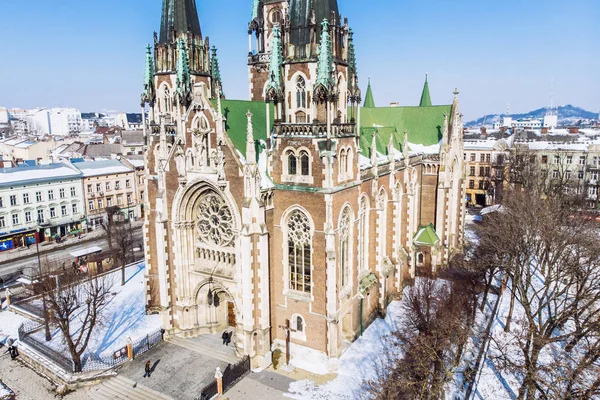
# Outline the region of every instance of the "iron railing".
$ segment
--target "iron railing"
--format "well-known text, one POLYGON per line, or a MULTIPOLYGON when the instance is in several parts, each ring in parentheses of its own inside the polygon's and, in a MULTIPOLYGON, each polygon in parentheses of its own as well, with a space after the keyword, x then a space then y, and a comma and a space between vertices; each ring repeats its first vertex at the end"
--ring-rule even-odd
MULTIPOLYGON (((222 382, 223 386, 223 394, 251 371, 251 364, 249 356, 246 356, 236 364, 229 364, 223 372, 222 382)), ((202 388, 200 398, 202 400, 207 400, 211 399, 218 394, 217 385, 217 381, 214 380, 202 388)))

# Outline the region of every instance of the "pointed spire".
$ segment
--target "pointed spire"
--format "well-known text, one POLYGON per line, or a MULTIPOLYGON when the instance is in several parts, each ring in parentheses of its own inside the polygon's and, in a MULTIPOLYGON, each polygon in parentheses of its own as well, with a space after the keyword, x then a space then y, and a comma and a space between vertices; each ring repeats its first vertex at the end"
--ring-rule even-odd
POLYGON ((258 17, 260 2, 260 0, 253 0, 252 11, 252 20, 254 20, 258 17))
POLYGON ((144 77, 142 99, 142 104, 153 102, 154 98, 154 80, 153 82, 154 74, 154 65, 153 56, 151 50, 151 46, 148 44, 146 47, 146 57, 145 62, 144 77))
POLYGON ((272 88, 279 92, 281 87, 281 68, 283 61, 281 38, 279 25, 275 25, 273 29, 273 35, 271 45, 271 52, 268 83, 267 87, 267 91, 272 88))
POLYGON ((368 78, 368 85, 364 103, 363 107, 366 108, 375 108, 375 104, 371 87, 370 79, 370 75, 368 78))
POLYGON ((218 82, 219 84, 219 92, 217 97, 219 97, 223 94, 222 87, 222 83, 221 79, 219 62, 217 56, 217 49, 214 45, 211 49, 212 54, 211 59, 211 73, 213 80, 213 82, 218 82))
POLYGON ((427 75, 426 73, 425 81, 424 85, 420 102, 420 107, 432 106, 430 95, 428 83, 427 75))
POLYGON ((323 19, 322 24, 321 22, 322 27, 318 60, 316 85, 323 85, 327 90, 334 83, 332 78, 333 64, 333 60, 331 50, 331 43, 329 31, 329 23, 327 19, 323 19))
POLYGON ((249 109, 246 115, 247 117, 247 130, 246 153, 246 163, 256 163, 256 153, 255 142, 253 134, 252 117, 250 110, 249 109))
POLYGON ((177 62, 176 66, 177 78, 177 92, 181 99, 185 99, 191 92, 191 84, 188 49, 183 39, 180 38, 177 42, 177 62))
POLYGON ((163 0, 163 7, 159 42, 163 44, 172 42, 175 38, 171 36, 173 31, 180 33, 188 32, 201 37, 201 30, 195 0, 163 0))
POLYGON ((349 72, 350 76, 358 75, 357 74, 356 59, 354 43, 353 42, 353 30, 350 28, 348 32, 348 58, 349 72))

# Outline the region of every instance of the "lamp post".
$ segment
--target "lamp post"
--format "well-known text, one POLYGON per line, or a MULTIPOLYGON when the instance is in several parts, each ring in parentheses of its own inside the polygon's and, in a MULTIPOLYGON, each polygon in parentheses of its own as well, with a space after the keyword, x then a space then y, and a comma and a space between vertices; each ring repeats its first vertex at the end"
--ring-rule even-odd
MULTIPOLYGON (((46 304, 45 293, 42 293, 43 316, 45 329, 45 337, 46 341, 51 341, 52 338, 50 333, 48 313, 46 304)), ((36 234, 37 232, 36 239, 36 247, 38 266, 39 276, 40 282, 42 278, 42 273, 40 255, 39 251, 40 229, 40 225, 42 221, 39 218, 37 221, 36 234)), ((42 289, 43 291, 43 284, 42 289)))

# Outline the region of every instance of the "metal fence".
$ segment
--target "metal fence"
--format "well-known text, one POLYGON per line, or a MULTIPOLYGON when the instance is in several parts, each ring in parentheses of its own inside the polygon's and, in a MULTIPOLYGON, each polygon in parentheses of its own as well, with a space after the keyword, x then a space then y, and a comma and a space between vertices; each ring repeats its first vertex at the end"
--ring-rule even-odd
MULTIPOLYGON (((26 344, 68 372, 76 372, 72 360, 64 355, 52 349, 44 343, 37 340, 32 334, 43 329, 44 325, 34 321, 27 321, 18 328, 18 336, 20 341, 26 344)), ((94 353, 88 353, 82 360, 82 368, 81 372, 100 371, 112 368, 122 364, 128 360, 127 351, 109 354, 107 353, 98 354, 94 353)), ((163 329, 158 329, 133 343, 133 351, 134 357, 144 353, 163 341, 163 329)))
MULTIPOLYGON (((223 372, 222 385, 223 383, 223 394, 251 371, 251 364, 249 356, 246 356, 236 364, 229 364, 223 372)), ((217 381, 215 380, 205 386, 201 391, 200 400, 206 400, 211 399, 218 394, 217 385, 217 381)))
POLYGON ((74 365, 71 359, 67 358, 62 354, 52 349, 43 343, 38 341, 32 334, 45 328, 44 325, 34 321, 28 321, 20 326, 18 329, 18 336, 20 341, 26 344, 47 358, 59 365, 64 370, 72 372, 74 371, 74 365))

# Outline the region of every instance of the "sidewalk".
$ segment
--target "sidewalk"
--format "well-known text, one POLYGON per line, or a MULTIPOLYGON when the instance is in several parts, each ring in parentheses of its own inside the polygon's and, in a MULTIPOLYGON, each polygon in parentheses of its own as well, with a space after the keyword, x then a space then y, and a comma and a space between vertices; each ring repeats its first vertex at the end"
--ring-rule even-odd
MULTIPOLYGON (((39 246, 40 255, 46 253, 60 249, 64 249, 76 245, 101 238, 105 238, 106 235, 103 229, 100 228, 82 235, 79 239, 75 237, 66 238, 62 243, 57 243, 54 241, 41 243, 39 246)), ((30 248, 20 248, 3 252, 0 253, 0 262, 15 261, 37 255, 36 245, 31 245, 30 248)), ((132 223, 133 229, 140 229, 143 225, 144 221, 136 221, 132 223)))

